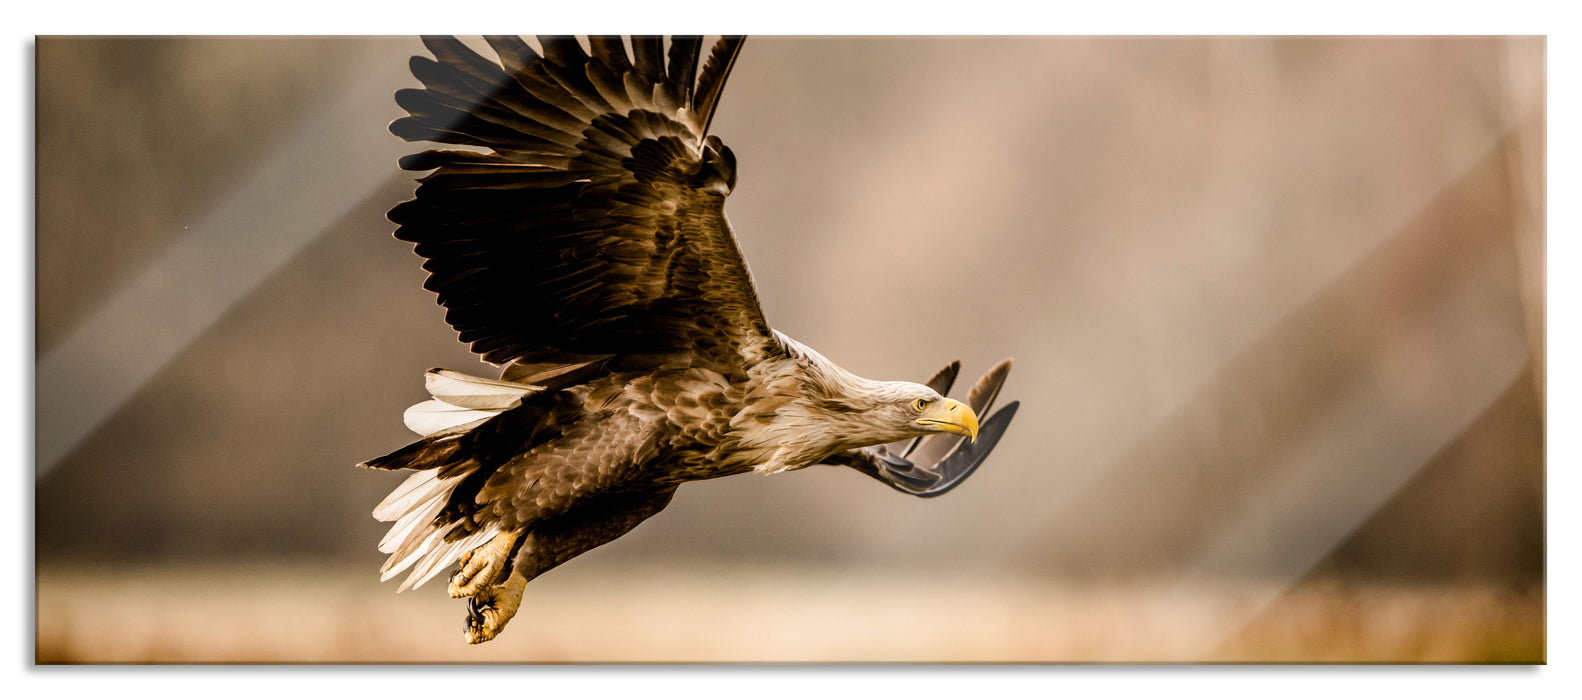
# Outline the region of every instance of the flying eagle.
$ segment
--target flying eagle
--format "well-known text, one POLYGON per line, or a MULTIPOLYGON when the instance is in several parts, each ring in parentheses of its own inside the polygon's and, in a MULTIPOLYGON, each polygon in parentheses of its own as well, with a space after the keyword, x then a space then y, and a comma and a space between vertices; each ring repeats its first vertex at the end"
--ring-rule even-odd
POLYGON ((448 322, 484 361, 505 367, 497 380, 437 368, 426 373, 427 400, 408 409, 404 422, 423 439, 359 466, 415 472, 376 507, 374 517, 394 524, 381 543, 384 580, 411 569, 400 590, 423 583, 460 560, 447 592, 469 600, 465 639, 475 644, 493 639, 516 612, 528 580, 625 533, 666 506, 681 483, 749 472, 772 474, 818 465, 848 466, 908 494, 930 498, 953 488, 983 461, 1015 415, 1014 401, 983 422, 1010 368, 1006 359, 977 381, 965 404, 945 397, 960 367, 954 362, 926 383, 870 380, 853 374, 768 325, 722 206, 737 180, 736 157, 708 128, 743 38, 719 38, 699 71, 702 37, 631 37, 589 37, 541 37, 541 54, 517 37, 485 37, 500 61, 490 61, 453 38, 424 38, 435 59, 415 55, 409 67, 424 88, 396 91, 396 102, 409 113, 389 126, 400 138, 471 147, 427 150, 400 159, 403 170, 428 171, 414 197, 389 211, 397 239, 413 243, 448 322))

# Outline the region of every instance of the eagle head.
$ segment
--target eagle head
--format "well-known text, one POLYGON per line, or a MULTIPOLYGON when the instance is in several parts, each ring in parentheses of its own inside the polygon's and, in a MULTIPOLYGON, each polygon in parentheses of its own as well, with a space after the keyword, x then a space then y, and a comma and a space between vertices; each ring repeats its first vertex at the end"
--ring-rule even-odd
POLYGON ((864 378, 842 368, 815 351, 776 331, 776 336, 788 353, 788 360, 774 371, 779 380, 768 382, 784 391, 771 417, 745 436, 744 443, 772 450, 774 457, 755 468, 765 474, 813 465, 846 450, 905 440, 942 432, 962 435, 976 440, 980 420, 968 405, 943 396, 929 386, 909 381, 881 381, 864 378))
POLYGON ((865 380, 852 386, 838 397, 824 397, 819 403, 832 423, 847 427, 860 444, 844 445, 843 449, 918 437, 937 432, 944 432, 963 435, 975 440, 979 426, 977 416, 966 404, 943 396, 928 386, 908 381, 873 382, 865 380))

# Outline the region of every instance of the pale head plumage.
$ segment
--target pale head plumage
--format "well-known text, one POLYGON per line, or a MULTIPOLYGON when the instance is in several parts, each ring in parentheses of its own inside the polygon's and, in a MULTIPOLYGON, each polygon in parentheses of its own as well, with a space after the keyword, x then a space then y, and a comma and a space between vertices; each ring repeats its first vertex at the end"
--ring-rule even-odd
POLYGON ((762 473, 774 473, 814 465, 832 454, 857 447, 897 441, 939 432, 977 433, 977 421, 971 410, 958 402, 945 398, 929 386, 909 381, 880 381, 861 377, 837 365, 814 350, 777 331, 774 336, 783 344, 788 359, 774 369, 784 378, 780 384, 794 390, 792 398, 779 407, 769 422, 745 429, 745 443, 773 448, 771 456, 756 468, 762 473))

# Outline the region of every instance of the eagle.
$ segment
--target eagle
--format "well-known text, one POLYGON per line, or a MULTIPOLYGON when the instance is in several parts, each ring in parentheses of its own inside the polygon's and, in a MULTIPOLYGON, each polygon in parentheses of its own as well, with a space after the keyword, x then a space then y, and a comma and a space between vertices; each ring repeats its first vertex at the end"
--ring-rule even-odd
POLYGON ((399 159, 401 169, 424 173, 413 197, 388 211, 397 239, 412 243, 447 322, 483 361, 502 368, 498 379, 433 368, 424 377, 430 398, 406 410, 404 423, 422 438, 360 467, 413 472, 372 511, 377 520, 394 523, 378 547, 387 554, 382 581, 408 571, 403 591, 456 566, 447 593, 467 600, 466 641, 475 645, 495 638, 517 611, 528 581, 584 552, 614 540, 666 507, 681 483, 745 473, 775 474, 821 465, 851 468, 912 496, 933 497, 952 489, 975 470, 1002 436, 1019 406, 1014 401, 984 420, 1009 372, 1010 359, 998 363, 973 386, 965 403, 946 397, 961 366, 955 361, 925 383, 873 380, 855 375, 769 325, 723 207, 737 180, 737 157, 708 128, 744 38, 721 36, 703 58, 703 37, 539 37, 537 49, 519 37, 488 36, 495 62, 450 36, 422 39, 433 58, 413 56, 409 68, 422 87, 398 90, 394 99, 407 113, 388 127, 403 140, 443 144, 399 159))

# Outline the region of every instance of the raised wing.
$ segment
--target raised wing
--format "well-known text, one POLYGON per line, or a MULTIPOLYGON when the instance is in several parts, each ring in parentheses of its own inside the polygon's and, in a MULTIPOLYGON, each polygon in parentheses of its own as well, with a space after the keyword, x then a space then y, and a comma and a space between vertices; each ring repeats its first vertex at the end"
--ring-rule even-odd
POLYGON ((705 136, 726 78, 743 42, 738 36, 719 39, 699 72, 700 37, 633 37, 630 52, 620 37, 591 37, 587 49, 573 37, 540 37, 541 55, 518 37, 485 37, 500 61, 490 61, 452 37, 423 39, 435 58, 412 57, 410 67, 424 88, 398 90, 396 100, 411 115, 393 121, 389 130, 408 141, 426 140, 474 148, 427 150, 401 159, 403 169, 433 172, 422 179, 415 198, 390 210, 397 238, 415 243, 448 322, 486 361, 544 368, 597 362, 597 368, 646 368, 674 360, 679 354, 729 367, 773 343, 750 276, 723 213, 723 200, 735 184, 735 158, 717 137, 705 136))
MULTIPOLYGON (((1012 401, 982 422, 976 442, 954 434, 936 434, 916 439, 846 451, 829 460, 828 464, 851 467, 904 493, 926 498, 940 495, 956 487, 981 465, 1004 434, 1019 407, 1019 401, 1012 401)), ((977 380, 969 393, 968 404, 978 416, 985 415, 992 407, 1009 372, 1011 361, 1006 358, 977 380)), ((942 395, 947 393, 959 371, 959 362, 955 362, 935 375, 927 384, 942 395)))

